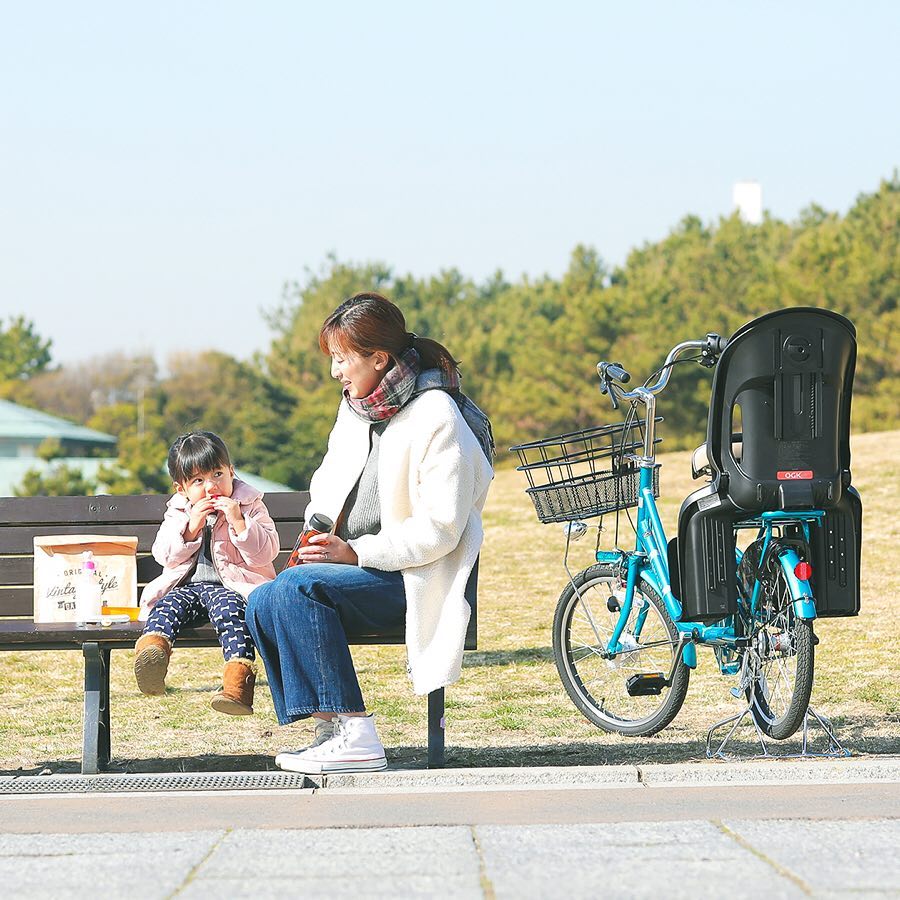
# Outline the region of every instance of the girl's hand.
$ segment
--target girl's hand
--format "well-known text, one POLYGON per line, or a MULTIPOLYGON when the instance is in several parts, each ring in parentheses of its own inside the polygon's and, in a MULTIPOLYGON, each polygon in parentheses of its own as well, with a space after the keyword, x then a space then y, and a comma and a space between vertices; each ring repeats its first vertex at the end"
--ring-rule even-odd
POLYGON ((304 563, 328 563, 352 565, 358 565, 358 558, 356 553, 348 543, 333 534, 321 534, 311 537, 308 545, 299 549, 298 553, 304 563))
POLYGON ((214 509, 219 512, 223 513, 227 521, 236 534, 242 534, 246 529, 246 523, 241 513, 239 502, 229 497, 219 496, 212 501, 214 509))
POLYGON ((213 500, 209 498, 205 498, 200 500, 192 505, 189 517, 188 525, 183 535, 186 541, 192 541, 196 540, 202 530, 206 520, 207 515, 215 511, 213 504, 213 500))

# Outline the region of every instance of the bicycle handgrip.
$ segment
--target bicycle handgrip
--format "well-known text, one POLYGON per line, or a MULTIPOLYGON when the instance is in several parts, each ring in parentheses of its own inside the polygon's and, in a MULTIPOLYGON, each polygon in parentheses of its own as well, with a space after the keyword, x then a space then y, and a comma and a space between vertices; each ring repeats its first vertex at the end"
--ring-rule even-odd
POLYGON ((608 378, 619 382, 625 384, 629 382, 631 378, 630 374, 619 364, 602 362, 598 367, 599 372, 602 378, 608 378))

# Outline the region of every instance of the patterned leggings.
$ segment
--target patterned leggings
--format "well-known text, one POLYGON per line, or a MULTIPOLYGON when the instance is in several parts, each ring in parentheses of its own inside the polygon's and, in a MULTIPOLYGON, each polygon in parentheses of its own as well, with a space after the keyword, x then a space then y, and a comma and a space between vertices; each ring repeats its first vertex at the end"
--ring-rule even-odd
POLYGON ((174 589, 159 600, 151 609, 143 633, 164 634, 173 644, 184 627, 210 621, 214 626, 226 661, 235 658, 255 660, 255 647, 245 621, 246 600, 239 594, 226 588, 220 584, 199 582, 185 584, 174 589))

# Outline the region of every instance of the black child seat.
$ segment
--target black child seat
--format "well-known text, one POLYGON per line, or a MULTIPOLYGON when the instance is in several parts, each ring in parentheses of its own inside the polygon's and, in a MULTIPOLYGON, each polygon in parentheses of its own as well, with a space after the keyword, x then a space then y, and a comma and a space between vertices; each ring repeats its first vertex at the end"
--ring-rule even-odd
POLYGON ((828 310, 800 307, 772 312, 746 324, 731 337, 718 362, 713 379, 705 455, 699 450, 693 466, 711 477, 710 483, 687 497, 680 509, 677 544, 670 555, 678 564, 678 589, 686 621, 715 621, 736 612, 737 592, 734 523, 765 511, 821 509, 827 513, 822 527, 812 526, 810 547, 816 608, 819 616, 850 616, 859 612, 859 570, 862 508, 858 492, 851 485, 849 436, 851 396, 856 357, 856 331, 848 319, 828 310))

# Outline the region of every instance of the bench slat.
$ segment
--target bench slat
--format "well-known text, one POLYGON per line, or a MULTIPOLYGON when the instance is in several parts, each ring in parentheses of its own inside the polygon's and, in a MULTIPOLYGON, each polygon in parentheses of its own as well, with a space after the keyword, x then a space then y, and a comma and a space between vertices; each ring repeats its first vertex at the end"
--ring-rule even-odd
MULTIPOLYGON (((142 495, 120 496, 105 495, 90 497, 52 497, 0 498, 0 521, 7 525, 69 522, 121 524, 130 522, 139 523, 159 523, 162 519, 169 495, 142 495)), ((277 520, 299 520, 309 500, 309 493, 305 492, 272 493, 265 496, 265 502, 273 518, 277 520)))
POLYGON ((75 525, 58 523, 54 524, 6 526, 0 529, 0 554, 28 555, 34 552, 33 538, 54 535, 89 534, 124 536, 136 536, 138 540, 138 550, 149 550, 159 528, 159 523, 152 524, 125 524, 115 525, 104 523, 86 523, 75 525))
MULTIPOLYGON (((0 554, 27 555, 33 553, 33 539, 37 536, 79 534, 89 534, 133 536, 138 537, 138 552, 149 552, 159 528, 159 521, 152 524, 135 524, 115 525, 104 523, 88 523, 79 525, 55 524, 32 526, 25 525, 0 527, 0 554)), ((278 527, 280 543, 283 548, 292 547, 302 527, 302 523, 298 520, 293 522, 279 522, 278 527)), ((0 573, 4 563, 0 559, 0 573)))
MULTIPOLYGON (((47 649, 80 649, 82 643, 95 641, 109 647, 132 647, 139 637, 143 626, 139 623, 129 623, 105 627, 78 628, 70 623, 36 625, 30 620, 4 621, 0 638, 0 650, 35 649, 37 645, 47 649)), ((207 624, 194 628, 184 628, 177 642, 177 647, 206 646, 218 646, 213 626, 207 624)), ((402 630, 394 635, 383 633, 354 635, 348 637, 353 644, 379 643, 403 643, 404 637, 402 630)))
MULTIPOLYGON (((5 620, 0 625, 0 650, 8 651, 46 649, 81 649, 83 642, 98 642, 109 648, 128 648, 133 646, 141 632, 142 624, 137 622, 103 627, 78 628, 71 623, 35 625, 31 619, 5 620)), ((218 645, 213 628, 209 623, 198 627, 184 629, 178 639, 177 647, 213 647, 218 645)), ((374 634, 348 634, 349 643, 356 645, 381 644, 403 644, 405 639, 403 629, 393 633, 381 632, 374 634)), ((468 628, 465 645, 466 649, 476 649, 475 621, 474 616, 468 628)))
POLYGON ((21 524, 80 522, 160 522, 164 513, 167 497, 163 495, 134 495, 130 496, 53 497, 0 498, 0 516, 5 524, 21 524))
POLYGON ((33 616, 34 610, 34 594, 33 587, 6 588, 0 589, 0 632, 4 631, 10 623, 5 617, 10 616, 14 617, 33 616))

